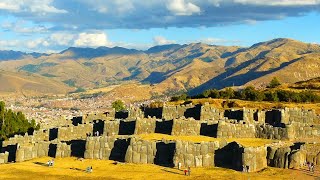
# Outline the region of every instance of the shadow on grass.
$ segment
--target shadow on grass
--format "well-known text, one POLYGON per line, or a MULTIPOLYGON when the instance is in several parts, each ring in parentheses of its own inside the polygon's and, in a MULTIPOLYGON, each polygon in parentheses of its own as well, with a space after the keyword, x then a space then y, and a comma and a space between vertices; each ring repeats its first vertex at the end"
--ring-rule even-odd
POLYGON ((48 167, 48 164, 46 163, 38 162, 34 162, 34 164, 35 164, 48 167))
POLYGON ((71 168, 69 169, 74 170, 82 172, 87 172, 85 170, 78 168, 71 168))
POLYGON ((172 168, 162 168, 164 169, 160 169, 163 171, 174 174, 183 175, 185 174, 180 173, 184 171, 182 170, 180 170, 172 168), (178 171, 180 172, 177 172, 178 171))

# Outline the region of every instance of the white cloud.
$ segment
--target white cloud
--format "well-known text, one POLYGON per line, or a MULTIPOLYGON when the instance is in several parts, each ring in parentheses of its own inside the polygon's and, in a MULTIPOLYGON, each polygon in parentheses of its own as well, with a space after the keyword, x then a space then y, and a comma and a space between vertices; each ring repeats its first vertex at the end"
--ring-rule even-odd
POLYGON ((48 46, 49 44, 48 42, 41 38, 38 39, 26 41, 26 47, 29 49, 35 49, 39 47, 40 46, 48 46))
POLYGON ((19 4, 15 3, 13 2, 15 1, 9 1, 3 0, 5 1, 0 2, 0 9, 13 11, 17 11, 21 9, 20 8, 19 4))
POLYGON ((174 14, 180 16, 189 16, 196 13, 200 13, 201 12, 200 7, 190 2, 185 2, 185 0, 169 0, 167 5, 167 9, 174 14))
POLYGON ((33 39, 13 40, 0 40, 0 49, 13 50, 20 50, 29 52, 32 51, 47 52, 48 50, 55 51, 59 50, 73 46, 78 47, 93 47, 106 46, 110 46, 115 45, 109 41, 106 33, 102 32, 83 32, 78 34, 74 34, 67 32, 58 32, 45 37, 37 38, 33 39))
POLYGON ((160 36, 155 36, 153 39, 155 45, 160 45, 173 44, 177 42, 173 40, 169 40, 164 37, 160 36))
POLYGON ((36 25, 37 26, 31 25, 30 27, 30 23, 28 24, 27 22, 23 21, 17 21, 15 22, 3 22, 1 26, 3 29, 19 33, 43 33, 48 32, 48 28, 44 26, 36 25))
POLYGON ((62 46, 71 46, 69 45, 73 44, 74 38, 75 40, 76 35, 64 32, 60 32, 58 33, 54 33, 50 35, 49 40, 50 41, 57 45, 62 46))
POLYGON ((100 32, 96 33, 80 33, 76 39, 75 38, 74 44, 75 46, 84 47, 93 47, 106 46, 110 46, 111 44, 108 40, 106 33, 100 32))
POLYGON ((9 50, 13 48, 18 46, 20 42, 21 41, 15 40, 0 40, 0 49, 5 50, 9 50))
POLYGON ((127 13, 135 9, 135 8, 131 0, 113 0, 109 2, 107 2, 104 0, 89 0, 91 1, 86 1, 85 3, 92 7, 93 10, 103 14, 111 13, 115 13, 119 15, 127 13))
POLYGON ((320 0, 234 0, 235 3, 246 4, 262 5, 275 6, 293 6, 310 5, 315 5, 320 4, 320 0))
POLYGON ((44 15, 47 13, 66 13, 67 11, 62 9, 58 9, 55 7, 51 5, 53 1, 54 0, 1 0, 0 5, 0 9, 5 10, 16 12, 24 12, 39 13, 43 15, 44 15))

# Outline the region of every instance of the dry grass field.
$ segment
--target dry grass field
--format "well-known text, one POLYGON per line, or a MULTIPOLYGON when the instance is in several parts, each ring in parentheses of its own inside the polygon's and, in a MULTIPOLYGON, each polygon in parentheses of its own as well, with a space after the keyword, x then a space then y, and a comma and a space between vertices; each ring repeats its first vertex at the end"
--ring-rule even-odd
POLYGON ((293 170, 273 168, 268 168, 260 172, 252 173, 244 173, 226 169, 214 167, 215 168, 192 168, 190 177, 184 175, 182 171, 174 168, 169 168, 147 164, 119 164, 115 165, 113 161, 99 160, 86 160, 81 161, 74 158, 67 158, 55 159, 55 163, 53 167, 48 167, 44 164, 51 158, 46 157, 20 163, 0 165, 1 172, 0 175, 0 179, 78 179, 76 180, 85 179, 103 179, 114 180, 118 179, 133 180, 138 180, 142 179, 147 180, 159 180, 164 179, 168 180, 189 179, 203 180, 220 179, 249 180, 247 179, 301 179, 308 180, 315 179, 320 177, 318 168, 313 175, 305 170, 293 170), (86 173, 85 170, 89 166, 93 167, 93 173, 86 173))

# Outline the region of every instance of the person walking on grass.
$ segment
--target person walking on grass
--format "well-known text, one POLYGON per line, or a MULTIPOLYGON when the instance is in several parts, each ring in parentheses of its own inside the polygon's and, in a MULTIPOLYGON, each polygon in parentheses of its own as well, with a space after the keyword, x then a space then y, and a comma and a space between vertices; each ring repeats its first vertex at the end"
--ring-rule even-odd
POLYGON ((191 169, 189 165, 188 167, 188 175, 189 177, 191 173, 191 169))

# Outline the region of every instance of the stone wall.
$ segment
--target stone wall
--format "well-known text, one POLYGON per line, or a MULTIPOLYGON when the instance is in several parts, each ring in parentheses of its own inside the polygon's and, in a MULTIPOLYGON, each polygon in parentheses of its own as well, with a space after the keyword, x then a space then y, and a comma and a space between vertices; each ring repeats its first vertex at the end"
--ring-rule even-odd
POLYGON ((103 113, 87 114, 81 117, 82 121, 81 123, 83 124, 86 123, 90 123, 94 121, 95 120, 107 120, 105 121, 115 119, 115 110, 116 109, 112 108, 103 113))
POLYGON ((301 123, 292 122, 292 124, 287 127, 290 127, 291 137, 291 139, 301 139, 308 138, 306 139, 316 138, 320 138, 320 125, 316 124, 316 125, 301 123))
POLYGON ((244 148, 244 150, 242 156, 242 165, 249 167, 247 170, 249 171, 247 172, 254 172, 259 171, 267 167, 267 158, 266 160, 267 154, 267 147, 263 147, 250 147, 244 148))
POLYGON ((297 143, 298 144, 280 144, 272 145, 267 147, 267 160, 268 166, 282 168, 287 168, 298 169, 303 167, 305 162, 306 162, 306 153, 305 149, 302 148, 301 144, 297 143))
POLYGON ((32 159, 37 158, 48 156, 50 142, 36 142, 38 143, 22 144, 18 144, 17 146, 16 153, 16 157, 15 161, 17 162, 21 162, 32 159))
POLYGON ((213 107, 208 104, 210 103, 206 103, 202 106, 201 107, 200 120, 219 120, 224 118, 224 110, 221 110, 213 107))
POLYGON ((306 156, 306 161, 308 162, 312 162, 318 165, 320 164, 320 143, 309 143, 305 144, 301 146, 301 150, 305 152, 306 156))
POLYGON ((187 118, 192 117, 197 120, 200 120, 201 106, 202 105, 198 105, 188 104, 187 105, 173 106, 164 106, 163 108, 162 115, 162 119, 169 120, 177 119, 183 117, 183 116, 187 118))
POLYGON ((206 142, 196 143, 184 141, 176 141, 176 148, 174 158, 175 166, 178 166, 178 163, 181 163, 183 167, 189 167, 187 166, 196 167, 210 167, 214 166, 214 156, 215 150, 219 148, 219 143, 218 141, 214 142, 206 142))
POLYGON ((9 152, 3 152, 5 153, 0 153, 0 164, 8 163, 9 152))
POLYGON ((49 131, 47 130, 42 130, 38 131, 34 131, 33 135, 28 135, 27 132, 24 136, 20 135, 15 135, 15 136, 8 139, 9 140, 3 141, 2 147, 3 146, 5 146, 17 144, 17 143, 22 144, 37 142, 42 141, 48 141, 49 139, 49 131))
POLYGON ((120 161, 124 162, 128 146, 130 142, 130 138, 117 138, 113 136, 104 136, 100 137, 88 137, 86 140, 85 150, 84 154, 84 158, 91 159, 96 159, 111 160, 120 161))
POLYGON ((172 135, 183 136, 191 136, 191 135, 195 136, 200 135, 201 122, 199 121, 197 121, 191 118, 187 119, 183 118, 178 118, 180 119, 174 119, 173 122, 172 135))
POLYGON ((291 135, 288 131, 288 128, 284 127, 275 127, 271 125, 266 124, 258 125, 260 124, 256 125, 256 136, 257 138, 270 139, 287 140, 291 138, 292 138, 292 133, 291 135))
POLYGON ((138 107, 136 107, 130 106, 128 110, 128 119, 144 118, 144 114, 142 110, 138 107))
POLYGON ((147 141, 135 138, 132 138, 129 146, 126 153, 125 158, 125 162, 132 163, 152 164, 156 163, 155 162, 157 150, 157 143, 154 141, 147 141))
POLYGON ((71 156, 71 146, 64 142, 60 142, 54 145, 56 145, 56 152, 54 157, 56 158, 60 158, 69 157, 71 156))
POLYGON ((114 136, 119 134, 119 130, 120 122, 121 121, 115 120, 111 121, 106 121, 104 122, 104 126, 103 135, 106 136, 114 136))
POLYGON ((58 130, 57 139, 60 141, 68 141, 80 139, 84 139, 86 138, 88 134, 92 134, 93 132, 93 124, 79 124, 78 126, 74 126, 62 127, 58 128, 58 130))
POLYGON ((242 122, 238 123, 235 119, 235 121, 219 121, 217 131, 217 138, 255 138, 256 134, 255 126, 252 124, 248 124, 244 122, 242 122))
POLYGON ((288 121, 289 123, 296 122, 301 123, 316 124, 320 124, 320 119, 318 115, 316 114, 314 110, 309 110, 297 108, 285 108, 283 113, 288 116, 288 121))
POLYGON ((136 121, 135 130, 134 134, 138 134, 136 135, 143 134, 148 134, 155 133, 156 125, 156 119, 154 118, 137 118, 136 121))

